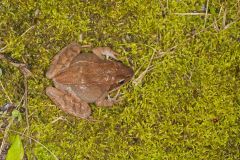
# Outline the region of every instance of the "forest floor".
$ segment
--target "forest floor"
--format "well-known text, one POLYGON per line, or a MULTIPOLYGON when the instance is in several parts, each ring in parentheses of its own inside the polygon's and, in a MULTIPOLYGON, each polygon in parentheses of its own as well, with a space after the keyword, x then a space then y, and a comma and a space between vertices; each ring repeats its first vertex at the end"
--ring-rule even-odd
POLYGON ((20 135, 24 147, 25 155, 29 159, 98 159, 217 159, 240 159, 240 36, 240 0, 229 1, 177 0, 170 1, 118 0, 105 0, 101 1, 93 0, 58 0, 30 0, 24 1, 10 0, 2 0, 0 4, 0 53, 5 56, 10 57, 18 62, 27 64, 32 74, 29 78, 24 77, 18 68, 5 60, 0 60, 0 107, 7 103, 16 104, 15 115, 7 114, 2 114, 0 118, 1 131, 0 135, 1 143, 11 145, 10 136, 20 135), (74 41, 82 45, 101 46, 109 46, 119 53, 118 58, 126 64, 132 67, 135 72, 134 78, 120 89, 121 103, 115 105, 111 108, 101 108, 91 104, 93 120, 78 119, 61 111, 45 94, 45 88, 53 83, 44 76, 51 62, 52 57, 64 47, 74 41))

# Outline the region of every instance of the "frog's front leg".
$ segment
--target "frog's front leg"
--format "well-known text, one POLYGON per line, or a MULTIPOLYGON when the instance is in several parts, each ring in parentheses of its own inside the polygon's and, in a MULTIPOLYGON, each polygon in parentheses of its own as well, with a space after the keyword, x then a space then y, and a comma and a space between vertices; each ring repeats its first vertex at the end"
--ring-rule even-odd
POLYGON ((119 102, 120 101, 116 100, 116 98, 112 98, 108 97, 108 99, 106 99, 106 95, 103 96, 96 101, 95 103, 97 106, 110 107, 119 102))
POLYGON ((110 48, 108 47, 99 47, 92 49, 92 52, 100 58, 103 59, 105 59, 105 56, 107 60, 109 57, 110 57, 116 60, 118 59, 116 57, 118 54, 110 48))
POLYGON ((90 115, 91 114, 91 110, 88 104, 77 97, 74 96, 66 92, 65 92, 53 87, 49 87, 46 89, 46 93, 50 98, 59 108, 65 112, 80 118, 88 118, 90 115))
POLYGON ((68 68, 71 62, 76 56, 80 54, 81 47, 76 43, 72 43, 70 44, 64 48, 56 55, 54 57, 49 69, 46 74, 47 78, 51 79, 56 75, 58 74, 65 69, 68 68))

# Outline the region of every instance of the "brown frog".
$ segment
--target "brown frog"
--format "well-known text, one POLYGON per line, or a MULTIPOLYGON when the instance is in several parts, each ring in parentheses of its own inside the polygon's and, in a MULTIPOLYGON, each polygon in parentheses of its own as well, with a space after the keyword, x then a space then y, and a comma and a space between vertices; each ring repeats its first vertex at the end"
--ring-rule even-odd
POLYGON ((46 89, 46 93, 54 103, 60 107, 64 111, 74 116, 82 118, 86 118, 90 116, 91 110, 88 103, 94 103, 98 106, 111 106, 117 101, 113 101, 110 99, 106 99, 108 92, 119 87, 129 81, 132 77, 134 73, 132 69, 119 61, 115 60, 108 60, 103 57, 105 56, 109 56, 115 59, 116 53, 107 47, 100 47, 92 49, 92 53, 81 53, 81 47, 76 43, 71 43, 60 51, 53 59, 53 61, 49 69, 46 74, 47 78, 52 79, 55 87, 49 87, 46 89))

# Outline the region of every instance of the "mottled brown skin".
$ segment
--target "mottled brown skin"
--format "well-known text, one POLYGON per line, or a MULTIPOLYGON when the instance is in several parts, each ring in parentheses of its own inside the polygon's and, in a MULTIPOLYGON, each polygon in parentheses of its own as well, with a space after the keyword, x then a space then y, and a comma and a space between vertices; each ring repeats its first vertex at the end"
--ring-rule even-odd
POLYGON ((95 48, 91 51, 95 54, 87 53, 81 53, 81 47, 76 43, 71 43, 63 49, 53 58, 53 61, 49 69, 46 74, 47 78, 52 79, 55 87, 48 87, 46 90, 47 95, 49 96, 52 101, 64 111, 74 116, 82 118, 86 118, 90 116, 91 110, 88 103, 94 103, 99 106, 112 106, 115 102, 105 98, 109 93, 108 92, 114 89, 119 87, 130 80, 134 74, 132 69, 118 61, 114 60, 108 60, 104 59, 103 55, 110 56, 115 59, 116 53, 107 47, 101 47, 95 48))

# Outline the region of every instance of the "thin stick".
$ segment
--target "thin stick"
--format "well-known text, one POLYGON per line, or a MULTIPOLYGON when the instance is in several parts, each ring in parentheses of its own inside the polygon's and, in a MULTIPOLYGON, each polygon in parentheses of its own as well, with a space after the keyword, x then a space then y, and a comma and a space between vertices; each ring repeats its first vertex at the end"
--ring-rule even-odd
POLYGON ((230 23, 225 26, 223 30, 228 29, 231 25, 235 24, 235 23, 240 21, 240 18, 238 19, 237 20, 230 23))
MULTIPOLYGON (((24 99, 23 106, 25 109, 25 115, 27 126, 27 133, 29 136, 29 127, 30 129, 29 121, 28 106, 28 87, 27 76, 24 75, 24 99)), ((30 138, 29 140, 30 146, 32 143, 31 139, 30 138)))
POLYGON ((25 108, 26 118, 27 126, 29 130, 29 126, 28 111, 28 106, 27 108, 28 102, 28 97, 27 99, 28 93, 28 89, 27 80, 25 76, 24 77, 24 91, 25 89, 24 96, 24 100, 23 107, 25 108))
MULTIPOLYGON (((4 51, 7 47, 7 45, 4 46, 4 47, 0 49, 0 53, 4 52, 4 51)), ((1 59, 1 58, 0 57, 0 59, 1 59)))
POLYGON ((13 122, 13 117, 7 126, 4 132, 4 137, 3 135, 2 143, 0 149, 0 155, 1 155, 5 145, 8 134, 8 130, 9 131, 11 126, 13 122))
POLYGON ((223 5, 221 5, 218 15, 219 18, 223 9, 223 5))
MULTIPOLYGON (((202 16, 206 15, 206 13, 174 13, 172 14, 183 16, 202 16)), ((210 15, 212 14, 207 14, 209 15, 210 15)))
POLYGON ((205 14, 204 27, 205 28, 207 20, 208 14, 209 0, 207 0, 206 9, 205 14))
POLYGON ((22 63, 19 63, 15 62, 12 60, 8 58, 2 54, 0 52, 0 59, 6 60, 8 62, 14 66, 18 68, 19 68, 23 75, 27 77, 32 75, 32 74, 29 69, 28 69, 26 64, 22 63))
POLYGON ((238 8, 237 14, 239 17, 240 11, 240 0, 238 0, 238 4, 237 2, 238 8))
MULTIPOLYGON (((0 149, 0 155, 1 155, 5 145, 8 134, 8 132, 13 122, 13 119, 11 119, 5 130, 3 140, 2 138, 2 143, 0 149)), ((12 101, 8 94, 7 93, 7 92, 4 86, 3 85, 1 80, 0 79, 0 84, 2 89, 8 100, 12 103, 12 101)))
POLYGON ((154 51, 151 57, 147 67, 137 78, 133 80, 133 83, 135 86, 139 84, 143 78, 147 73, 148 72, 152 69, 152 68, 151 64, 155 55, 156 51, 155 49, 149 46, 147 46, 153 49, 154 51))
POLYGON ((12 101, 7 92, 4 86, 3 85, 2 81, 0 79, 0 84, 3 91, 7 98, 10 103, 12 103, 12 101))
MULTIPOLYGON (((20 35, 20 37, 22 37, 31 30, 35 27, 34 25, 30 27, 25 31, 25 32, 20 35)), ((2 48, 0 49, 0 53, 3 53, 8 46, 8 44, 6 45, 2 48)), ((19 38, 19 37, 18 36, 18 38, 19 38)), ((1 59, 1 58, 0 57, 0 59, 1 59)))
POLYGON ((20 35, 20 37, 22 37, 28 32, 34 28, 36 26, 32 25, 34 26, 29 27, 25 32, 20 35))
POLYGON ((224 29, 226 25, 226 22, 227 10, 228 9, 224 8, 223 16, 222 27, 224 29))
POLYGON ((61 116, 59 117, 58 117, 54 120, 51 122, 49 123, 53 124, 60 120, 67 121, 65 122, 69 123, 67 119, 65 117, 61 116))

